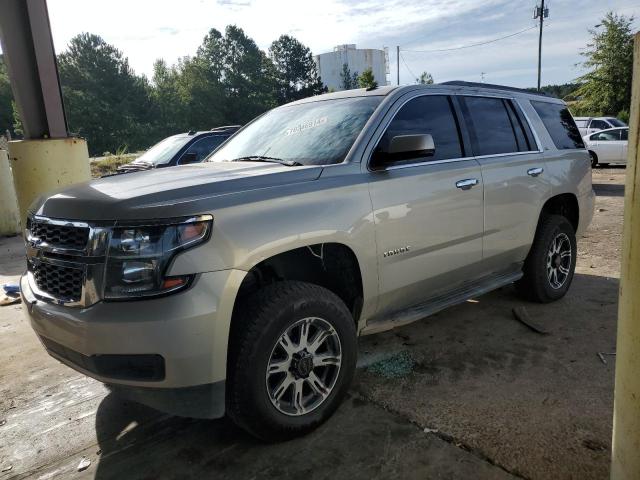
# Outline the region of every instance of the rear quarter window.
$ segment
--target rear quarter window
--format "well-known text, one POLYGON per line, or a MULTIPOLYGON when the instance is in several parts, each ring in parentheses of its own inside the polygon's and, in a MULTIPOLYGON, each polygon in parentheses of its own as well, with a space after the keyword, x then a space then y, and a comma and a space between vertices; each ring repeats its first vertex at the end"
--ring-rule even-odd
POLYGON ((584 148, 584 144, 579 131, 566 105, 548 102, 530 101, 550 135, 556 148, 560 150, 584 148))

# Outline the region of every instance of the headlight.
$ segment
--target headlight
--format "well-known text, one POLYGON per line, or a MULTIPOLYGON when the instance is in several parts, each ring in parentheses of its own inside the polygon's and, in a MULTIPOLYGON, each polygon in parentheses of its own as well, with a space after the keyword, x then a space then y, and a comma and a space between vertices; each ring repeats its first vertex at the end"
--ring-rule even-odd
POLYGON ((120 299, 161 295, 187 287, 193 276, 183 276, 169 277, 165 275, 172 259, 179 252, 205 242, 210 236, 212 225, 212 216, 206 215, 193 218, 147 222, 112 228, 107 257, 104 294, 105 299, 120 299))

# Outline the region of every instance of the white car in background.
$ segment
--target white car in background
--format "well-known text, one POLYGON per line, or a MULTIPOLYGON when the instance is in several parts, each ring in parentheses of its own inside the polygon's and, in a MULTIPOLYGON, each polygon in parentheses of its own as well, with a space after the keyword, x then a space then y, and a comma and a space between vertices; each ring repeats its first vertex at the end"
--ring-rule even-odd
POLYGON ((618 128, 612 128, 592 133, 583 137, 587 149, 591 158, 592 167, 596 167, 598 164, 603 165, 611 163, 627 164, 628 140, 628 135, 629 127, 620 127, 618 128))
POLYGON ((601 130, 628 126, 626 123, 614 117, 574 117, 575 122, 582 136, 588 135, 601 130))

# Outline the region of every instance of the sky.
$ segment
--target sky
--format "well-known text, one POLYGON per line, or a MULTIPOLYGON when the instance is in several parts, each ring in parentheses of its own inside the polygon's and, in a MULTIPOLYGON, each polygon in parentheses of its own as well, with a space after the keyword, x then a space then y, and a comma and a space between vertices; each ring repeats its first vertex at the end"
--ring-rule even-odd
MULTIPOLYGON (((47 0, 56 52, 63 52, 72 36, 82 32, 98 34, 123 52, 136 73, 151 76, 153 62, 160 57, 172 65, 181 57, 193 55, 209 28, 221 30, 230 23, 239 26, 264 50, 282 34, 293 35, 309 47, 314 54, 331 51, 335 45, 354 43, 360 48, 389 48, 390 82, 396 84, 397 44, 401 49, 400 84, 414 83, 421 72, 429 71, 437 82, 452 80, 481 81, 483 72, 485 82, 522 87, 536 86, 538 31, 535 27, 523 33, 486 45, 442 52, 424 52, 429 50, 446 49, 484 42, 515 33, 536 25, 532 15, 536 0, 290 0, 73 0, 47 0)), ((640 0, 546 0, 550 13, 544 24, 542 85, 570 82, 582 73, 580 52, 589 40, 588 30, 598 24, 607 11, 640 17, 640 0)), ((640 22, 636 21, 633 27, 640 28, 640 22)))

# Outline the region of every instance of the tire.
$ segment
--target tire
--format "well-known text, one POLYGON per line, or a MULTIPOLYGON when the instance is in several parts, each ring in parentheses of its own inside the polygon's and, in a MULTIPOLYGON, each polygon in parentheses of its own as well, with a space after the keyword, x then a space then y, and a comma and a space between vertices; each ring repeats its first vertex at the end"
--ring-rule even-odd
POLYGON ((575 234, 573 227, 566 218, 560 215, 546 215, 541 218, 532 247, 523 267, 524 276, 516 283, 516 289, 526 299, 541 303, 548 303, 562 298, 568 290, 574 275, 577 252, 577 246, 575 234), (551 253, 552 247, 556 253, 551 253))
POLYGON ((236 424, 258 438, 267 441, 280 441, 302 435, 316 428, 331 416, 346 394, 354 374, 357 356, 357 344, 355 322, 342 300, 330 291, 314 284, 287 281, 275 283, 260 290, 245 300, 234 319, 230 342, 227 382, 227 413, 236 424), (318 341, 320 332, 325 337, 314 352, 314 341, 318 341), (308 341, 304 342, 302 337, 305 330, 308 341), (328 363, 317 365, 321 360, 328 363))
POLYGON ((589 155, 591 160, 591 164, 592 168, 596 168, 598 165, 598 160, 597 156, 594 151, 589 151, 589 155))

